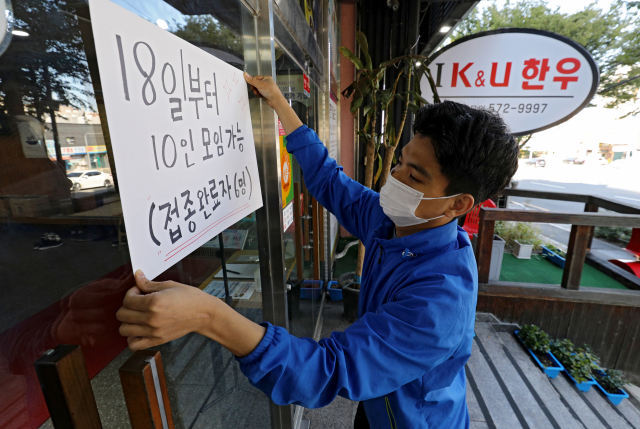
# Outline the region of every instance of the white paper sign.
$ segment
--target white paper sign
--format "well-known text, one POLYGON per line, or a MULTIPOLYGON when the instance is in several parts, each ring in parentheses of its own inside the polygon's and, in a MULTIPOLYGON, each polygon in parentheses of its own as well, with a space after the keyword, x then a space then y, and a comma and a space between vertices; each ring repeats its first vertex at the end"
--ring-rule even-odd
MULTIPOLYGON (((229 295, 235 300, 245 300, 250 299, 253 293, 256 289, 256 284, 252 282, 228 282, 229 295)), ((204 290, 204 292, 224 300, 225 296, 224 281, 212 281, 204 290)))
POLYGON ((240 71, 198 48, 107 0, 90 0, 90 9, 101 81, 118 179, 133 268, 143 270, 148 278, 154 278, 225 229, 262 206, 262 202, 246 84, 240 71))
MULTIPOLYGON (((462 38, 443 48, 430 57, 429 68, 434 79, 441 100, 448 100, 497 111, 507 124, 514 135, 524 135, 547 129, 568 120, 588 104, 595 94, 599 81, 598 67, 588 51, 577 43, 565 37, 547 31, 518 28, 511 28, 478 33, 462 38)), ((431 103, 433 95, 428 80, 425 76, 421 82, 422 96, 431 103)))

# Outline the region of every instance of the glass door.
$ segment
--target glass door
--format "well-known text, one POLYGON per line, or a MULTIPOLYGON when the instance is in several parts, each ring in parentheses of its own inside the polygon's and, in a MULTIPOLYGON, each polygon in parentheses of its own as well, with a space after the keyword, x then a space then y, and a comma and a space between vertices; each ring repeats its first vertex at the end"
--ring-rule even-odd
MULTIPOLYGON (((81 344, 105 429, 130 427, 117 370, 131 356, 115 315, 126 293, 134 284, 117 178, 118 166, 114 161, 99 81, 88 8, 63 1, 30 0, 13 2, 16 26, 24 35, 15 37, 0 59, 0 259, 1 296, 0 331, 0 419, 11 427, 52 428, 33 364, 42 353, 60 344, 81 344), (90 182, 82 177, 100 177, 90 182)), ((251 386, 240 370, 232 354, 214 342, 193 333, 156 349, 161 351, 176 428, 270 428, 272 404, 264 394, 251 386)), ((243 219, 168 269, 157 280, 173 280, 201 289, 224 300, 244 316, 261 323, 264 319, 260 264, 258 232, 269 227, 254 214, 243 219)), ((156 0, 141 2, 114 0, 117 4, 202 49, 202 55, 212 55, 242 70, 256 65, 256 16, 238 0, 215 2, 156 0)))
MULTIPOLYGON (((287 264, 289 322, 290 332, 299 337, 313 337, 318 321, 322 300, 326 290, 321 264, 324 258, 324 218, 321 207, 310 194, 305 186, 304 175, 294 156, 286 151, 287 140, 281 128, 280 133, 283 186, 282 190, 287 264)), ((276 79, 281 91, 303 123, 313 130, 318 130, 320 122, 320 93, 316 84, 310 80, 304 69, 276 42, 275 56, 276 60, 276 79)))

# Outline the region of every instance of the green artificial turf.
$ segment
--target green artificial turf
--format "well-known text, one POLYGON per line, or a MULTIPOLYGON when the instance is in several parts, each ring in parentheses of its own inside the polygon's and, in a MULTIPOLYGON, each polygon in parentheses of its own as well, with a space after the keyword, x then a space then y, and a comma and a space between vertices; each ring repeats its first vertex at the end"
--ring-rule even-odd
MULTIPOLYGON (((562 279, 563 269, 540 255, 532 255, 532 259, 519 259, 508 253, 504 254, 500 277, 500 281, 548 284, 560 284, 562 279)), ((585 287, 590 287, 620 289, 628 289, 623 285, 605 274, 590 266, 585 264, 583 270, 580 286, 585 287)))
MULTIPOLYGON (((519 259, 509 253, 504 253, 500 281, 549 284, 560 284, 562 279, 562 269, 542 256, 533 254, 531 260, 519 259)), ((580 286, 619 289, 627 289, 625 286, 589 265, 584 265, 580 286)), ((342 273, 355 271, 357 259, 357 246, 352 246, 344 257, 336 261, 334 276, 336 280, 342 273)), ((352 237, 339 239, 336 253, 342 251, 347 243, 356 239, 352 237)))

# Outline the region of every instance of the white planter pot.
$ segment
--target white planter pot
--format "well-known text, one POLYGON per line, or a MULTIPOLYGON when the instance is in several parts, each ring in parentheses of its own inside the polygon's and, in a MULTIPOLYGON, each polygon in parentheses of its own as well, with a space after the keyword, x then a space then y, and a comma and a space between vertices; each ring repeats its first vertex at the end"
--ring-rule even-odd
MULTIPOLYGON (((502 238, 497 235, 494 235, 490 264, 489 281, 499 281, 504 252, 506 242, 502 238)), ((475 253, 476 249, 478 240, 478 235, 473 233, 472 243, 472 247, 475 253)))
POLYGON ((514 246, 513 253, 516 258, 523 259, 531 259, 531 254, 533 249, 533 245, 526 244, 522 244, 520 243, 516 240, 514 244, 514 246))

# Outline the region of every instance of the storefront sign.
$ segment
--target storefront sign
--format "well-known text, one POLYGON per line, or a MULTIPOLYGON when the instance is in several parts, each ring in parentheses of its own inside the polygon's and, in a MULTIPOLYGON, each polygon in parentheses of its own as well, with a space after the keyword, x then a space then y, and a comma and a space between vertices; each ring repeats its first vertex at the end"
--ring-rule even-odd
POLYGON ((80 146, 82 147, 62 147, 60 152, 64 155, 83 155, 87 152, 85 146, 80 146))
POLYGON ((305 73, 303 73, 303 88, 304 96, 307 98, 311 97, 310 96, 310 87, 309 78, 307 74, 305 73))
POLYGON ((27 158, 47 158, 48 156, 46 146, 45 133, 45 129, 43 124, 35 118, 27 115, 16 116, 17 125, 24 156, 27 158))
POLYGON ((56 160, 56 156, 55 143, 53 140, 47 140, 46 142, 46 146, 48 157, 53 160, 56 160))
POLYGON ((284 231, 286 231, 293 222, 293 195, 292 162, 292 155, 287 151, 286 147, 287 141, 286 134, 280 120, 278 120, 280 149, 281 165, 281 183, 284 231))
POLYGON ((287 100, 305 102, 310 96, 310 87, 309 80, 306 74, 289 74, 287 75, 278 75, 276 78, 276 82, 284 96, 287 100))
MULTIPOLYGON (((514 135, 524 135, 550 128, 571 118, 589 103, 595 93, 599 83, 599 73, 597 65, 589 53, 579 44, 565 37, 549 32, 530 29, 503 29, 475 34, 458 40, 432 55, 429 66, 441 100, 450 100, 465 104, 495 110, 505 120, 514 135)), ((433 94, 425 76, 421 83, 422 94, 430 103, 433 99, 433 94)))
MULTIPOLYGON (((248 234, 248 230, 228 229, 222 232, 223 242, 225 249, 229 249, 242 250, 244 246, 248 234)), ((211 240, 203 245, 204 247, 213 248, 219 248, 219 239, 220 238, 216 237, 211 240)))
POLYGON ((89 153, 106 153, 106 146, 104 145, 100 145, 96 146, 88 146, 86 147, 86 151, 89 153))
POLYGON ((89 0, 96 48, 114 156, 117 166, 121 198, 133 268, 142 270, 152 279, 227 228, 262 206, 262 201, 246 85, 241 71, 107 0, 89 0))

